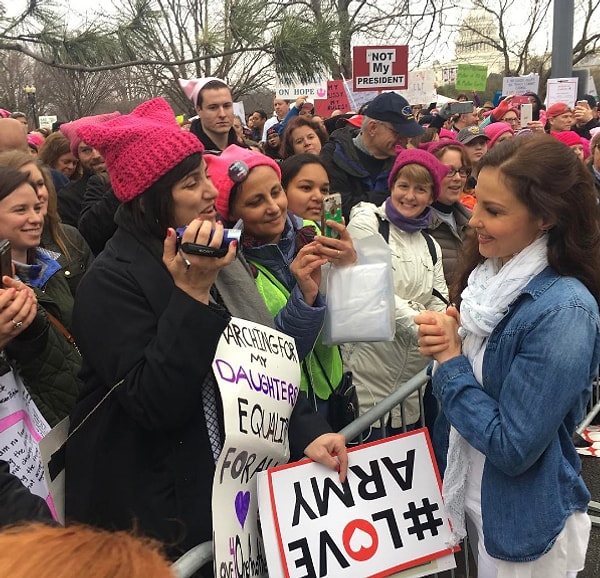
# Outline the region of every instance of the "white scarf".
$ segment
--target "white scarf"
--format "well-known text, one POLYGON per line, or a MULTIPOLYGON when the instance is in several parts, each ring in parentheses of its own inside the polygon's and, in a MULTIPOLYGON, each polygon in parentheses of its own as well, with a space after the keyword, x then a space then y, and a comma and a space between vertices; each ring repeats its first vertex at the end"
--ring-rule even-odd
MULTIPOLYGON (((547 235, 544 235, 513 256, 503 267, 498 259, 488 259, 474 269, 468 278, 468 285, 461 295, 461 326, 459 333, 463 339, 462 352, 472 364, 474 359, 484 346, 488 337, 507 312, 509 305, 513 302, 532 279, 547 267, 547 235)), ((467 441, 451 426, 446 469, 443 484, 443 493, 446 510, 452 522, 453 532, 453 545, 458 544, 466 534, 464 509, 466 481, 469 470, 467 441)))

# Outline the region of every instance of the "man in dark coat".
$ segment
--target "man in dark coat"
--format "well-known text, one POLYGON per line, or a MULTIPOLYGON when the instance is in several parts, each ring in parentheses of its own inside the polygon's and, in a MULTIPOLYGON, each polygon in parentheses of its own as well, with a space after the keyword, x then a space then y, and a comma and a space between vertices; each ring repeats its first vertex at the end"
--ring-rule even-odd
POLYGON ((357 130, 351 125, 334 131, 328 143, 323 146, 320 155, 326 164, 330 180, 330 190, 341 193, 344 217, 348 223, 351 208, 363 200, 379 205, 390 195, 387 182, 390 171, 397 155, 396 146, 406 148, 408 138, 423 134, 424 129, 416 123, 408 101, 396 93, 384 93, 379 95, 366 107, 361 129, 357 130))

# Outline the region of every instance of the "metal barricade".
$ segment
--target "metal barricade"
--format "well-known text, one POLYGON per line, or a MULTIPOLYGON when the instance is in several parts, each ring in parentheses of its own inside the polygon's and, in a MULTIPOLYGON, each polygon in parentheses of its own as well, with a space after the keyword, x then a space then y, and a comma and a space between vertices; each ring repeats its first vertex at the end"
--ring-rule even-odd
MULTIPOLYGON (((357 438, 374 423, 390 413, 393 408, 403 403, 412 393, 420 390, 420 402, 421 412, 420 425, 424 426, 423 392, 428 379, 426 370, 422 370, 402 385, 394 392, 378 403, 343 429, 339 433, 345 436, 346 440, 353 440, 357 438)), ((176 578, 190 578, 194 573, 212 560, 212 542, 206 542, 191 549, 171 566, 176 578)), ((466 538, 463 543, 461 553, 456 555, 456 561, 459 566, 456 570, 452 570, 437 574, 433 574, 434 577, 447 578, 463 577, 469 578, 470 574, 468 556, 468 548, 466 538)))

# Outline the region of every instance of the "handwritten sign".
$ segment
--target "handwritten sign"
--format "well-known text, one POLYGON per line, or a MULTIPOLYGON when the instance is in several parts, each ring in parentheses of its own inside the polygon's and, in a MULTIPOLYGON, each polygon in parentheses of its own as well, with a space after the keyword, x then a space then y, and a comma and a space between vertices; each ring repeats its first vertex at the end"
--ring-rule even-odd
POLYGON ((38 445, 41 439, 50 431, 50 427, 37 408, 21 379, 13 370, 0 377, 0 459, 8 463, 10 472, 21 480, 24 486, 32 492, 46 500, 50 508, 54 512, 53 504, 46 484, 43 465, 38 445))
POLYGON ((354 578, 358 576, 384 576, 442 559, 437 568, 454 567, 452 550, 449 546, 451 533, 441 496, 441 484, 426 429, 361 446, 349 452, 349 470, 346 482, 341 484, 336 474, 319 464, 305 461, 275 468, 259 476, 260 512, 271 578, 315 578, 322 575, 331 578, 354 578))
POLYGON ((378 91, 362 91, 356 92, 352 90, 353 83, 352 79, 345 79, 344 84, 345 90, 353 110, 358 112, 361 107, 365 104, 371 101, 378 95, 378 91))
POLYGON ((353 46, 353 91, 392 90, 408 89, 408 46, 404 45, 396 46, 353 46))
POLYGON ((457 64, 457 70, 456 83, 455 85, 457 90, 470 90, 483 91, 486 89, 487 75, 487 66, 481 65, 457 64))
POLYGON ((291 414, 299 391, 300 369, 294 340, 278 331, 246 320, 232 318, 219 342, 212 367, 221 395, 224 415, 225 439, 221 453, 216 465, 212 499, 215 576, 222 578, 255 577, 267 577, 267 563, 257 521, 258 503, 256 489, 256 474, 287 461, 289 457, 288 431, 291 414))
POLYGON ((408 73, 409 83, 409 89, 395 91, 402 96, 411 104, 427 104, 437 101, 437 92, 435 86, 435 74, 433 70, 416 70, 408 73))
POLYGON ((352 107, 345 90, 343 80, 327 80, 327 100, 315 100, 315 114, 326 117, 330 117, 332 112, 338 110, 342 113, 347 113, 351 111, 352 107))
POLYGON ((537 94, 539 86, 539 74, 533 73, 528 75, 516 77, 503 77, 502 94, 507 95, 515 94, 516 95, 522 95, 529 91, 537 94))

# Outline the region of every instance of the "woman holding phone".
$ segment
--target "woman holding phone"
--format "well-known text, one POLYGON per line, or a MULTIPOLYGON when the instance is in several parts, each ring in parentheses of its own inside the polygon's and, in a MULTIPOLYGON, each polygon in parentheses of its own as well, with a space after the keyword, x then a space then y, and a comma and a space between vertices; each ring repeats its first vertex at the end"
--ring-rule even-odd
MULTIPOLYGON (((99 125, 84 125, 78 129, 82 140, 98 149, 105 158, 115 195, 123 202, 114 217, 119 227, 79 286, 74 316, 74 329, 83 357, 84 390, 71 417, 71 429, 84 424, 68 441, 66 456, 66 518, 110 529, 135 529, 167 544, 170 557, 177 557, 193 546, 212 539, 212 485, 223 434, 223 406, 211 365, 221 336, 232 315, 273 327, 273 320, 257 292, 249 269, 233 241, 223 257, 201 256, 183 251, 186 242, 218 250, 223 240, 223 225, 217 221, 216 191, 207 173, 203 146, 193 134, 180 130, 171 107, 160 97, 141 104, 132 112, 99 125), (175 229, 185 227, 178 250, 175 229)), ((299 398, 291 415, 288 435, 293 460, 304 455, 338 470, 343 481, 347 462, 343 437, 332 433, 326 422, 299 398)))
POLYGON ((325 301, 319 290, 322 266, 329 262, 341 267, 355 262, 356 254, 351 240, 343 224, 328 222, 341 238, 335 239, 319 235, 314 221, 304 220, 288 211, 288 200, 282 185, 280 167, 274 160, 264 155, 232 145, 219 156, 207 157, 208 170, 219 193, 217 209, 227 222, 232 223, 240 219, 244 222, 244 238, 242 249, 247 260, 253 267, 257 286, 269 310, 284 332, 295 338, 303 370, 301 390, 308 394, 316 408, 327 418, 328 412, 327 400, 342 378, 342 363, 338 348, 324 346, 319 337, 325 314, 325 301))

